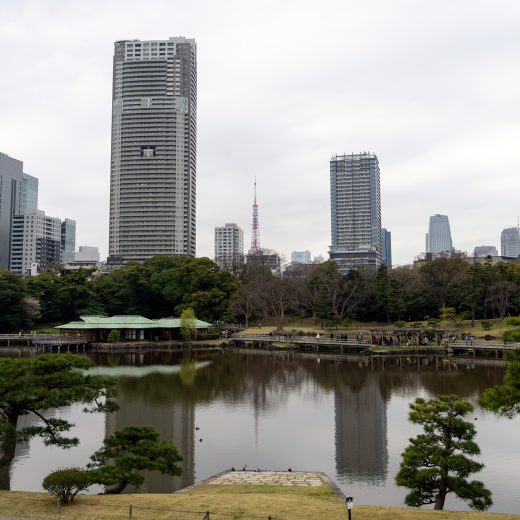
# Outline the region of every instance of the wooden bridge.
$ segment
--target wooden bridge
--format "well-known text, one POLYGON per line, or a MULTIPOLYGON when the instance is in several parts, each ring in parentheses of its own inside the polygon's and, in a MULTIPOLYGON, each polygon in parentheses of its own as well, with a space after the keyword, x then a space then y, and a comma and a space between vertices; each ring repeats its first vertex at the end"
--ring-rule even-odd
POLYGON ((35 348, 44 352, 84 352, 88 341, 83 337, 73 337, 64 335, 50 334, 0 334, 0 351, 2 346, 10 347, 13 346, 35 348))
MULTIPOLYGON (((371 340, 360 340, 356 337, 344 338, 335 336, 331 338, 324 334, 319 337, 296 335, 289 333, 274 333, 270 334, 235 334, 232 339, 245 344, 249 343, 252 347, 263 348, 272 348, 274 343, 286 343, 294 346, 298 350, 304 351, 349 353, 356 352, 361 353, 373 347, 381 347, 381 344, 373 344, 371 340)), ((451 340, 442 346, 433 344, 419 345, 406 345, 406 351, 403 347, 403 354, 415 346, 419 349, 429 348, 433 351, 437 350, 441 353, 454 353, 475 357, 486 352, 493 352, 496 358, 503 357, 505 352, 520 349, 520 343, 507 343, 495 340, 488 341, 484 340, 458 340, 451 340)), ((397 345, 382 345, 390 350, 398 352, 404 345, 397 345)))

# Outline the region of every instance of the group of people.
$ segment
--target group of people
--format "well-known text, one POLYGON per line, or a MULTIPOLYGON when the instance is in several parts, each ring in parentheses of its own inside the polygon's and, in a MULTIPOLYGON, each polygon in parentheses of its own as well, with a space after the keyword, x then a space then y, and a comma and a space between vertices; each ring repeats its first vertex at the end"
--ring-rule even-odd
POLYGON ((465 346, 473 346, 474 337, 471 335, 466 335, 464 339, 465 343, 465 346))

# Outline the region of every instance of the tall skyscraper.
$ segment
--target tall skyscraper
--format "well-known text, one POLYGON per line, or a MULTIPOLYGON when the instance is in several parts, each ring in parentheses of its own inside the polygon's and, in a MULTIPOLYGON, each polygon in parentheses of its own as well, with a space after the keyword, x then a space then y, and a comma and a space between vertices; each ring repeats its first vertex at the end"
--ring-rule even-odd
POLYGON ((429 218, 429 230, 426 236, 426 253, 431 253, 433 259, 440 256, 446 256, 451 257, 454 251, 451 234, 448 216, 444 215, 436 214, 429 218))
POLYGON ((516 258, 520 256, 520 233, 518 227, 505 228, 501 233, 501 256, 505 257, 516 258))
POLYGON ((14 216, 26 213, 28 210, 37 210, 38 194, 38 179, 23 172, 23 162, 0 152, 0 269, 9 269, 12 228, 14 216))
POLYGON ((391 240, 391 232, 382 227, 381 232, 382 254, 382 262, 389 270, 392 266, 391 240))
POLYGON ((75 261, 75 257, 76 231, 76 221, 66 218, 61 223, 61 260, 63 264, 69 264, 75 261))
POLYGON ((236 223, 226 223, 224 226, 215 228, 215 261, 222 269, 232 269, 244 262, 243 230, 236 223))
POLYGON ((196 256, 196 119, 197 85, 196 40, 175 36, 166 40, 143 41, 137 40, 116 41, 113 64, 113 88, 109 255, 127 261, 141 261, 159 254, 196 256))
POLYGON ((331 215, 332 244, 329 252, 331 260, 335 261, 341 273, 346 274, 349 270, 359 267, 364 267, 372 271, 376 270, 381 263, 381 208, 380 185, 380 170, 377 156, 371 152, 364 152, 359 154, 343 155, 336 155, 331 158, 330 167, 331 215))

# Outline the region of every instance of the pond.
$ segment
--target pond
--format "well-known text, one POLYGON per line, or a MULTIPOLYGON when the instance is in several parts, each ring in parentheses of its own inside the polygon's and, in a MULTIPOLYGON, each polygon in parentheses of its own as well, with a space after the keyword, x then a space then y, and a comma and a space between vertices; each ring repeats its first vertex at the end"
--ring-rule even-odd
MULTIPOLYGON (((182 476, 173 478, 155 473, 147 474, 141 492, 171 492, 230 468, 325 471, 347 495, 355 497, 355 502, 374 505, 402 505, 406 490, 394 485, 402 451, 419 429, 408 422, 408 404, 418 396, 431 397, 441 394, 455 393, 475 404, 485 388, 502 383, 504 365, 496 361, 450 361, 435 357, 352 357, 337 361, 308 355, 243 351, 239 352, 178 354, 173 352, 152 352, 128 354, 92 354, 101 372, 120 376, 118 402, 121 410, 106 416, 81 413, 81 405, 53 411, 54 416, 67 418, 77 425, 72 433, 81 438, 80 446, 67 451, 44 447, 38 438, 19 446, 12 468, 11 485, 13 490, 41 490, 42 477, 58 467, 86 464, 90 454, 100 447, 103 437, 122 427, 135 424, 155 426, 163 438, 174 441, 184 458, 182 476)), ((520 488, 518 484, 520 417, 510 420, 497 417, 477 407, 469 420, 474 421, 478 432, 476 439, 482 450, 481 460, 487 467, 477 475, 493 493, 493 511, 520 513, 520 488)), ((468 509, 462 502, 449 498, 446 509, 468 509)))

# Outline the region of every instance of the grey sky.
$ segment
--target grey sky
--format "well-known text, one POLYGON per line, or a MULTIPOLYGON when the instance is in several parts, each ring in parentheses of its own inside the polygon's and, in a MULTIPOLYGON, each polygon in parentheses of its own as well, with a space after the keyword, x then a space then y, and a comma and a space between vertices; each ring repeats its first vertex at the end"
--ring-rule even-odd
POLYGON ((158 1, 103 1, 0 0, 0 151, 24 161, 26 172, 40 178, 40 205, 49 215, 77 219, 78 244, 97 245, 105 256, 108 242, 111 92, 113 41, 126 38, 152 39, 183 35, 198 40, 198 79, 197 256, 213 256, 213 227, 234 221, 244 229, 246 248, 250 243, 251 210, 254 176, 258 183, 261 245, 289 255, 294 249, 326 254, 330 240, 329 161, 331 154, 372 151, 378 155, 381 169, 382 222, 392 233, 394 264, 410 263, 423 248, 430 214, 448 214, 455 248, 471 251, 477 244, 498 246, 501 228, 517 224, 520 156, 520 2, 513 0, 400 0, 158 1))

